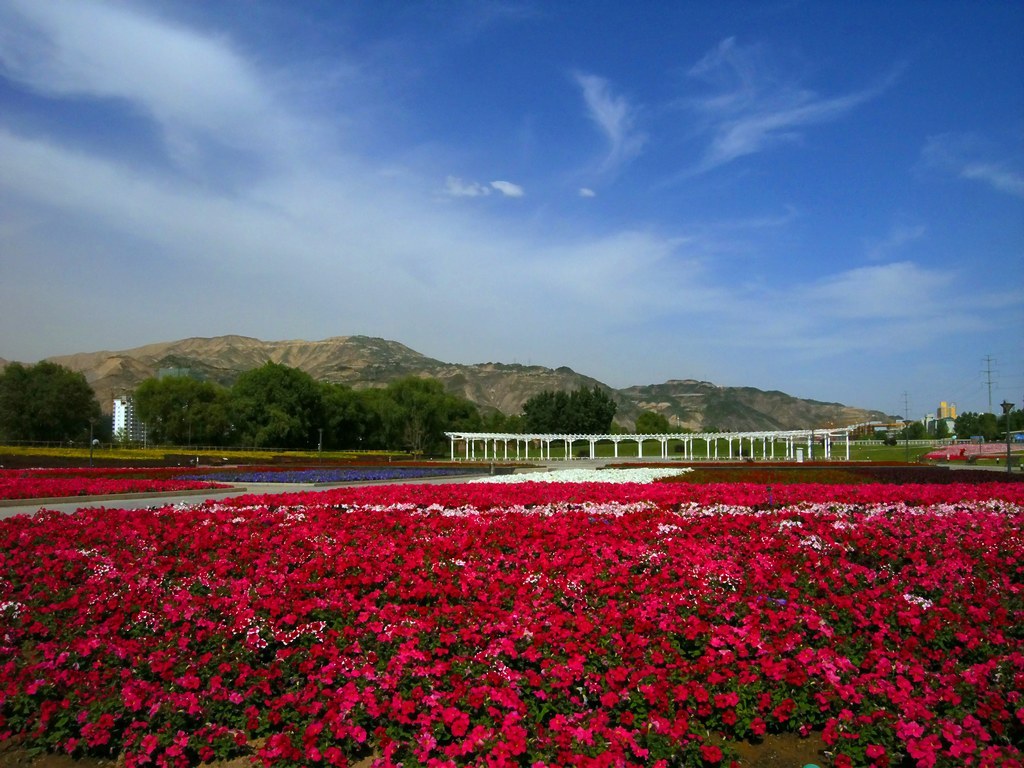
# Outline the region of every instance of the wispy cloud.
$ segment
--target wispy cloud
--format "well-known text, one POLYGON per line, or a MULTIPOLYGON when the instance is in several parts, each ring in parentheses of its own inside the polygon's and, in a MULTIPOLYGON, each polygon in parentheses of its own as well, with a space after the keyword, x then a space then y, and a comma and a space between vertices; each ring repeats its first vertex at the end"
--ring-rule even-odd
MULTIPOLYGON (((741 338, 748 347, 790 351, 807 359, 839 359, 868 350, 892 349, 896 339, 905 350, 916 350, 945 338, 997 327, 1006 311, 1020 306, 1020 301, 989 291, 965 298, 958 289, 958 275, 952 270, 926 267, 908 260, 860 267, 827 275, 817 280, 789 284, 784 294, 773 295, 772 289, 759 292, 740 300, 749 303, 739 315, 757 311, 761 320, 741 338), (800 307, 801 312, 780 314, 764 311, 774 300, 781 306, 800 307)), ((728 333, 729 338, 740 338, 740 334, 728 333)))
MULTIPOLYGON (((685 203, 636 214, 623 197, 606 196, 596 180, 561 175, 557 186, 498 143, 491 158, 460 144, 468 129, 448 135, 410 127, 411 138, 393 138, 377 106, 398 104, 359 81, 322 94, 311 81, 300 98, 289 85, 318 65, 297 50, 258 51, 217 12, 185 12, 204 28, 174 21, 176 3, 108 0, 0 0, 0 75, 20 101, 15 110, 0 104, 0 327, 8 328, 3 357, 128 347, 176 336, 239 333, 270 338, 315 338, 359 332, 400 340, 431 356, 462 362, 512 358, 575 368, 618 386, 695 373, 717 380, 732 365, 739 385, 774 369, 787 385, 812 370, 836 382, 846 364, 852 392, 866 366, 858 352, 963 345, 950 335, 982 327, 1016 327, 1021 299, 1006 284, 990 294, 975 270, 957 275, 947 262, 912 263, 906 253, 925 233, 915 219, 861 245, 877 263, 855 270, 825 251, 848 234, 845 230, 812 242, 816 207, 803 199, 767 201, 752 197, 735 206, 712 198, 686 222, 685 203), (138 135, 158 161, 119 144, 119 137, 138 135), (235 164, 238 183, 226 184, 210 162, 235 164), (66 117, 82 113, 96 122, 84 131, 66 117), (15 113, 30 100, 37 110, 24 120, 15 113), (754 269, 736 270, 740 254, 754 269)), ((796 139, 811 126, 844 117, 873 92, 819 96, 792 78, 774 76, 766 53, 727 41, 692 70, 713 92, 688 106, 703 118, 701 140, 708 169, 796 139)), ((573 79, 602 142, 598 169, 611 175, 649 149, 640 124, 651 117, 609 79, 582 73, 573 79)), ((1019 195, 1021 174, 998 156, 937 139, 928 154, 956 175, 1019 195)), ((354 54, 334 65, 375 82, 386 73, 354 54)))
POLYGON ((11 0, 0 12, 0 64, 6 76, 46 96, 121 100, 152 121, 163 136, 167 157, 185 166, 197 167, 204 159, 226 149, 252 152, 294 136, 301 129, 276 105, 274 96, 242 57, 225 39, 199 34, 126 6, 97 2, 11 0))
POLYGON ((451 197, 480 197, 489 196, 494 190, 506 197, 519 198, 525 196, 525 190, 519 185, 508 181, 496 180, 486 184, 471 181, 467 182, 458 177, 448 175, 445 186, 445 194, 451 197))
POLYGON ((984 183, 996 191, 1024 198, 1024 173, 1009 160, 994 158, 998 152, 990 142, 973 135, 948 133, 929 137, 922 152, 922 158, 927 165, 957 175, 961 178, 984 183))
POLYGON ((477 182, 465 182, 461 178, 453 176, 448 176, 445 185, 445 190, 446 194, 452 197, 477 197, 489 195, 491 191, 489 187, 477 182))
POLYGON ((490 182, 491 187, 507 197, 519 198, 525 196, 525 190, 520 185, 507 181, 498 180, 490 182))
POLYGON ((883 239, 866 242, 866 257, 872 261, 881 261, 889 258, 908 244, 924 237, 927 231, 927 226, 919 225, 895 224, 883 239))
POLYGON ((597 125, 607 139, 608 150, 599 168, 601 173, 613 172, 639 155, 642 151, 648 137, 636 127, 636 119, 638 111, 626 97, 614 94, 608 81, 602 77, 577 72, 574 77, 581 89, 590 119, 597 125))
POLYGON ((731 37, 724 40, 690 69, 689 75, 712 86, 713 92, 703 98, 686 102, 688 106, 703 117, 702 131, 711 138, 697 171, 706 171, 780 144, 798 141, 802 138, 802 129, 840 119, 858 106, 878 95, 889 83, 840 96, 822 96, 800 85, 796 80, 775 75, 765 50, 758 46, 742 47, 731 37))

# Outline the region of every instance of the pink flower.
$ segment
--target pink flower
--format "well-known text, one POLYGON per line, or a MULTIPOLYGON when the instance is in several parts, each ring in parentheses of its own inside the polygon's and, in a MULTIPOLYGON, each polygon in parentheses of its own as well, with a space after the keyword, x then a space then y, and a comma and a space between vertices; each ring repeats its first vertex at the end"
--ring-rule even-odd
POLYGON ((872 761, 876 761, 886 756, 886 750, 883 746, 875 744, 868 744, 865 748, 865 756, 872 761))

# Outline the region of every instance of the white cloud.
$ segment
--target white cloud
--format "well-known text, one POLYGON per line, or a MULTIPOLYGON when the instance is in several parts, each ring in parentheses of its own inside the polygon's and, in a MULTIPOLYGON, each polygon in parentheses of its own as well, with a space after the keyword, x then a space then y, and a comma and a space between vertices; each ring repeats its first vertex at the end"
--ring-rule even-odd
MULTIPOLYGON (((43 354, 132 346, 178 336, 239 333, 267 338, 314 338, 357 332, 393 338, 443 360, 514 359, 574 367, 616 385, 650 382, 654 366, 670 375, 717 374, 731 364, 749 375, 760 361, 792 371, 794 349, 819 362, 856 350, 916 344, 990 320, 992 305, 1020 307, 1016 293, 998 297, 956 288, 942 269, 928 270, 907 261, 830 274, 811 284, 794 278, 784 289, 736 280, 735 260, 725 265, 714 258, 748 245, 754 254, 767 227, 781 227, 799 214, 791 206, 773 216, 699 227, 701 234, 679 237, 680 221, 640 228, 603 220, 590 230, 584 218, 564 218, 553 228, 540 205, 507 204, 499 217, 490 205, 438 205, 435 197, 525 197, 524 187, 510 180, 477 181, 444 174, 466 158, 430 142, 427 162, 402 147, 370 159, 340 139, 324 142, 323 115, 297 109, 278 72, 225 36, 194 32, 124 2, 0 0, 0 66, 5 77, 47 96, 56 110, 88 109, 148 121, 171 158, 202 165, 226 146, 243 154, 244 181, 226 189, 164 164, 139 164, 131 153, 71 139, 72 130, 34 133, 30 121, 16 122, 0 110, 0 248, 5 276, 0 283, 0 327, 18 329, 7 343, 42 348, 43 354)), ((762 70, 740 56, 731 70, 712 57, 703 66, 705 74, 733 78, 704 109, 718 162, 771 145, 806 125, 842 114, 848 105, 764 80, 762 70)), ((603 170, 616 171, 644 150, 635 107, 599 77, 578 77, 590 116, 609 143, 603 170)), ((920 235, 909 225, 873 245, 881 261, 920 235)), ((964 176, 993 181, 992 168, 962 164, 964 176)), ((594 188, 581 187, 580 197, 596 197, 594 188)))
POLYGON ((998 191, 1018 197, 1024 197, 1024 173, 1008 159, 992 157, 999 153, 991 142, 972 135, 947 133, 929 137, 922 151, 922 158, 927 165, 972 181, 979 181, 998 191))
POLYGON ((943 305, 946 298, 946 290, 954 286, 955 276, 946 270, 929 270, 911 262, 904 261, 884 265, 861 267, 827 277, 802 289, 803 297, 815 310, 812 314, 818 317, 856 318, 865 320, 941 314, 948 310, 943 305))
POLYGON ((704 117, 703 131, 709 135, 710 141, 698 170, 705 171, 780 144, 799 140, 805 127, 837 120, 882 91, 885 85, 835 97, 822 97, 795 82, 775 77, 765 51, 758 46, 742 47, 731 37, 724 40, 689 70, 690 76, 708 83, 715 89, 709 96, 688 102, 688 106, 704 117))
POLYGON ((525 196, 525 191, 521 186, 511 182, 502 180, 491 181, 487 184, 471 181, 467 182, 457 176, 447 176, 444 193, 451 197, 482 197, 489 196, 494 190, 506 197, 519 198, 525 196))
POLYGON ((497 180, 490 182, 490 186, 506 196, 516 198, 523 197, 525 193, 523 187, 508 181, 497 180))
POLYGON ((65 0, 41 3, 30 0, 12 0, 0 12, 0 60, 6 76, 49 96, 122 100, 156 123, 163 135, 169 157, 187 165, 200 161, 203 141, 246 151, 277 144, 278 152, 299 128, 288 120, 256 72, 226 39, 203 35, 142 12, 136 7, 114 3, 65 0))
POLYGON ((995 189, 1015 196, 1024 198, 1024 175, 1003 166, 993 163, 974 162, 964 165, 959 174, 964 178, 985 182, 995 189))
POLYGON ((782 292, 775 289, 762 289, 726 297, 730 311, 720 318, 720 332, 730 347, 748 350, 752 360, 766 350, 793 364, 843 366, 867 352, 875 356, 898 351, 910 358, 921 349, 956 336, 999 326, 996 313, 1014 309, 1002 296, 986 293, 966 297, 959 288, 959 276, 947 269, 932 269, 907 261, 858 268, 830 274, 814 281, 792 283, 782 292), (988 316, 980 310, 988 306, 988 316))
POLYGON ((866 255, 869 260, 876 261, 887 259, 895 252, 900 251, 903 247, 924 237, 927 231, 925 225, 916 225, 896 224, 882 240, 867 243, 866 255))
POLYGON ((581 73, 575 73, 575 79, 582 90, 589 117, 601 129, 609 144, 608 151, 600 166, 600 172, 613 172, 633 159, 641 153, 647 140, 647 136, 635 128, 637 109, 624 97, 613 94, 607 80, 598 76, 581 73))
POLYGON ((476 197, 491 195, 491 188, 485 185, 475 182, 465 182, 460 178, 452 176, 448 176, 446 180, 445 190, 448 195, 454 197, 476 197))

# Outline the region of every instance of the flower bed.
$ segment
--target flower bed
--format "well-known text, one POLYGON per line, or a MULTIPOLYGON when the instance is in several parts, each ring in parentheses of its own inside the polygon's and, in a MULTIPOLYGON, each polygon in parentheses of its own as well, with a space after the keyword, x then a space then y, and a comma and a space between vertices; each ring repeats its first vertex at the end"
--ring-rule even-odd
POLYGON ((49 513, 0 521, 0 736, 78 755, 123 753, 124 765, 192 765, 218 757, 255 754, 264 765, 342 765, 372 754, 379 765, 714 765, 728 763, 732 742, 771 733, 819 733, 837 766, 1020 765, 1024 730, 1024 499, 1018 486, 785 486, 769 504, 763 487, 666 484, 528 483, 348 488, 291 497, 256 496, 161 510, 83 510, 71 517, 49 513))
MULTIPOLYGON (((791 463, 773 462, 744 464, 699 464, 693 467, 691 472, 678 476, 674 481, 691 483, 734 482, 770 484, 801 483, 851 484, 872 483, 896 484, 921 483, 931 484, 954 483, 1024 483, 1024 475, 1002 473, 985 470, 951 470, 945 467, 901 464, 845 464, 836 462, 822 463, 791 463)), ((643 465, 652 468, 678 466, 679 464, 647 463, 643 465)))
POLYGON ((177 477, 181 471, 154 472, 149 470, 114 470, 81 469, 76 471, 62 470, 0 470, 0 499, 16 499, 51 498, 104 495, 145 492, 171 492, 184 490, 228 487, 215 482, 177 477), (152 477, 155 473, 164 477, 152 477))
POLYGON ((285 470, 272 468, 255 470, 251 469, 207 472, 193 477, 197 479, 207 478, 213 480, 235 483, 339 483, 369 481, 389 481, 427 477, 445 477, 489 472, 488 468, 476 466, 386 466, 366 466, 345 468, 335 467, 310 468, 285 470))
POLYGON ((673 467, 666 468, 656 467, 639 467, 635 468, 607 469, 596 470, 592 469, 567 469, 502 475, 477 479, 471 482, 480 483, 534 483, 538 482, 551 483, 647 483, 666 478, 673 477, 693 471, 687 468, 673 467))

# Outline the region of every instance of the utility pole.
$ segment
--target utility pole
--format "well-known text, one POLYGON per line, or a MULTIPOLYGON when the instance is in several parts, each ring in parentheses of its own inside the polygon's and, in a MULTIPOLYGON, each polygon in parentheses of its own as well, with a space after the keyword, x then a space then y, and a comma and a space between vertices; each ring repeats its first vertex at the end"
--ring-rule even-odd
POLYGON ((909 428, 910 424, 909 415, 909 398, 908 394, 905 390, 903 394, 905 415, 904 422, 904 431, 905 453, 905 462, 909 464, 909 428))
POLYGON ((1010 414, 1013 409, 1014 405, 1004 399, 1001 405, 1005 421, 1006 445, 1006 470, 1008 474, 1011 472, 1011 446, 1010 423, 1010 414))

